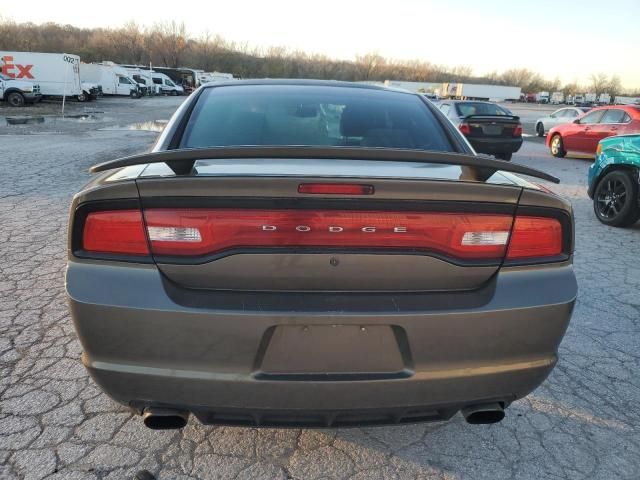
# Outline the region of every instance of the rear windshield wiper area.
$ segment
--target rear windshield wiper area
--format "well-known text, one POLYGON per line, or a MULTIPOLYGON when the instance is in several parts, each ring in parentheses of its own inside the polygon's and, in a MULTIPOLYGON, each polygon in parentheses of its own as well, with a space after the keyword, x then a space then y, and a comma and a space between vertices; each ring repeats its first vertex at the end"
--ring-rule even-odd
POLYGON ((498 171, 502 171, 520 174, 542 179, 555 183, 560 183, 559 179, 542 171, 520 164, 498 160, 486 156, 404 149, 300 146, 245 146, 241 147, 221 147, 167 150, 134 155, 98 164, 90 168, 91 173, 101 172, 112 169, 130 166, 165 162, 176 175, 191 175, 196 160, 223 159, 325 159, 409 162, 454 165, 469 167, 479 181, 485 181, 498 171))

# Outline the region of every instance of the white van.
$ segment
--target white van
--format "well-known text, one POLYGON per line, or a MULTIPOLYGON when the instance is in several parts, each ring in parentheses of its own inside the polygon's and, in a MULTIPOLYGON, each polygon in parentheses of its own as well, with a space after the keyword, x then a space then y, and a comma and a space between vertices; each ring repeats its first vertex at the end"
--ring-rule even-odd
POLYGON ((101 86, 103 95, 126 95, 135 98, 139 98, 142 94, 141 86, 131 77, 129 72, 124 68, 112 62, 104 62, 100 63, 80 63, 80 76, 82 81, 95 83, 101 86))
POLYGON ((184 95, 184 89, 181 85, 176 85, 167 75, 158 72, 152 71, 151 75, 153 82, 160 88, 160 93, 164 94, 173 95, 184 95))
POLYGON ((6 77, 18 80, 27 80, 35 82, 40 86, 40 92, 43 97, 74 97, 81 101, 97 97, 97 90, 93 90, 95 86, 82 84, 79 71, 80 57, 72 54, 54 53, 14 52, 0 51, 0 68, 6 77))
POLYGON ((144 89, 144 94, 150 96, 162 94, 161 93, 160 87, 153 82, 152 75, 148 70, 145 70, 139 67, 129 66, 123 66, 130 76, 132 78, 144 89))

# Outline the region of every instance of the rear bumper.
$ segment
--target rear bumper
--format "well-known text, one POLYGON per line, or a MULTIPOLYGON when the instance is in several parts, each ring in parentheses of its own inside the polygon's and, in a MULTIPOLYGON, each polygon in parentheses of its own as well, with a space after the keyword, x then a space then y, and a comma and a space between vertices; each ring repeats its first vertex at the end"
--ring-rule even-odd
POLYGON ((170 407, 192 411, 205 423, 314 426, 387 423, 447 419, 463 406, 491 401, 507 404, 530 393, 545 379, 556 363, 558 346, 567 327, 578 290, 571 265, 560 265, 532 271, 503 269, 490 284, 476 292, 449 294, 297 294, 273 294, 197 293, 166 283, 154 266, 107 266, 103 264, 70 262, 67 274, 67 287, 73 319, 84 350, 83 362, 96 382, 116 401, 140 410, 147 406, 170 407), (260 353, 265 347, 265 332, 281 325, 391 325, 406 335, 400 345, 407 375, 385 378, 362 375, 356 378, 298 376, 290 380, 260 375, 260 353))
POLYGON ((523 142, 523 138, 490 138, 466 137, 471 144, 476 152, 481 153, 493 154, 494 153, 515 153, 520 149, 523 142))

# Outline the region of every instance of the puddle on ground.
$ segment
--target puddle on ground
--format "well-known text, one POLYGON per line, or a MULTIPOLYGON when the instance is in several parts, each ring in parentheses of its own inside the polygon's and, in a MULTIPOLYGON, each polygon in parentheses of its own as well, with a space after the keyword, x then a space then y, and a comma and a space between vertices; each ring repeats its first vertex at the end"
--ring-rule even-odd
MULTIPOLYGON (((80 114, 60 115, 24 116, 12 116, 0 117, 0 126, 13 126, 46 125, 77 123, 86 123, 84 124, 110 122, 114 119, 103 116, 101 111, 88 111, 80 114)), ((108 126, 98 129, 102 131, 120 131, 124 130, 131 131, 137 131, 162 132, 168 122, 166 119, 158 119, 149 121, 126 124, 120 124, 108 126)))
POLYGON ((11 126, 33 125, 40 124, 73 123, 92 123, 103 122, 109 119, 103 117, 102 112, 94 111, 96 112, 88 112, 80 114, 43 116, 12 116, 0 117, 0 126, 4 125, 11 126))
POLYGON ((120 130, 126 130, 158 132, 162 132, 169 120, 159 119, 161 120, 154 120, 142 122, 138 122, 124 125, 117 125, 106 127, 99 130, 109 131, 120 130))
POLYGON ((36 116, 32 117, 5 117, 5 121, 7 125, 23 125, 38 124, 45 123, 45 117, 41 116, 39 117, 36 116))

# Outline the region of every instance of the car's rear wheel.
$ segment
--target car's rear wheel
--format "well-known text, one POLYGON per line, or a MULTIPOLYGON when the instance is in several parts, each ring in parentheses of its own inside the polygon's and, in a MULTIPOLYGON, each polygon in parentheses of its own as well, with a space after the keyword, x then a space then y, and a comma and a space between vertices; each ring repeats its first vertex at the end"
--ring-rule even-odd
POLYGON ((626 227, 635 223, 640 217, 640 209, 638 205, 638 182, 630 175, 624 171, 614 171, 607 174, 597 185, 594 195, 594 212, 599 221, 607 225, 617 227, 626 227))
POLYGON ((566 154, 563 143, 562 138, 559 134, 555 134, 551 139, 550 148, 551 154, 555 157, 560 158, 564 158, 566 154))
POLYGON ((26 101, 24 95, 18 92, 12 92, 7 95, 7 102, 10 106, 15 107, 21 107, 25 105, 26 101))
POLYGON ((495 157, 502 160, 509 161, 512 159, 512 153, 510 152, 506 152, 508 153, 501 153, 495 154, 495 157))
POLYGON ((545 132, 544 126, 541 122, 536 125, 536 130, 537 134, 539 137, 543 137, 545 132))

